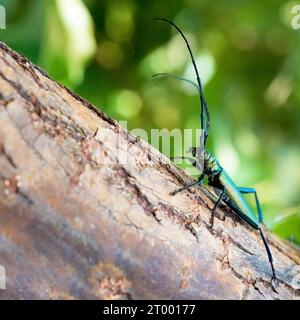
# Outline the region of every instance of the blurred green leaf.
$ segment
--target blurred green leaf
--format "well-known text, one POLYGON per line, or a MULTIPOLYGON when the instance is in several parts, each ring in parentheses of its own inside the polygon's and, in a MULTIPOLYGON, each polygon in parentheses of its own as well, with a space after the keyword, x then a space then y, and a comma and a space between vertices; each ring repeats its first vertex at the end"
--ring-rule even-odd
POLYGON ((273 231, 282 237, 288 239, 293 242, 299 244, 300 244, 300 228, 299 230, 300 222, 300 208, 294 208, 287 213, 283 216, 277 215, 275 220, 272 224, 272 227, 273 231))
POLYGON ((83 81, 84 77, 84 72, 86 64, 91 58, 95 52, 96 48, 93 26, 93 21, 89 12, 82 1, 78 0, 56 0, 47 2, 46 22, 43 45, 40 58, 40 63, 52 76, 66 84, 72 86, 77 85, 83 81))

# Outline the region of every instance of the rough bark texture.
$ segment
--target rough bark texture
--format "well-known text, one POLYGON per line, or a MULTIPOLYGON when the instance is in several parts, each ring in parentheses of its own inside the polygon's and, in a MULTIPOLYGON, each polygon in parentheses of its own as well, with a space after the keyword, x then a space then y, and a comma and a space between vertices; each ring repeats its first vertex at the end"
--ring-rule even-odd
POLYGON ((298 299, 300 293, 296 282, 299 260, 299 251, 267 232, 280 282, 277 295, 271 288, 269 281, 271 276, 269 263, 259 234, 237 218, 233 213, 223 207, 218 212, 213 229, 209 228, 210 209, 213 205, 212 197, 205 187, 187 191, 172 197, 169 192, 192 180, 155 150, 129 133, 116 122, 64 87, 50 79, 47 75, 1 43, 0 48, 0 263, 7 269, 7 290, 0 290, 0 298, 5 299, 171 299, 298 299), (127 163, 120 162, 120 151, 128 145, 127 163))

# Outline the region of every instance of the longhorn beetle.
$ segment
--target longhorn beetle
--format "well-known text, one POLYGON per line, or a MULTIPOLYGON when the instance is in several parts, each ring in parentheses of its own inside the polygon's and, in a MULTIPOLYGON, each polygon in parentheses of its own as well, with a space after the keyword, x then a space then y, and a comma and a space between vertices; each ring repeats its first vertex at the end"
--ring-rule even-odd
POLYGON ((271 284, 274 291, 277 292, 273 284, 278 282, 273 262, 272 254, 265 236, 261 227, 263 220, 263 215, 260 203, 255 189, 252 188, 238 187, 233 181, 220 164, 218 160, 206 149, 206 145, 210 124, 210 118, 209 113, 203 93, 202 85, 196 63, 190 46, 185 36, 178 26, 170 20, 163 18, 156 18, 153 20, 160 20, 169 23, 180 33, 188 49, 196 76, 197 83, 184 78, 164 73, 157 74, 152 77, 159 77, 170 76, 177 79, 185 81, 193 85, 198 89, 200 98, 201 112, 200 116, 201 128, 200 147, 192 147, 188 150, 192 155, 192 157, 175 157, 189 160, 191 164, 202 172, 197 181, 171 192, 173 196, 193 186, 200 186, 203 182, 205 177, 207 177, 208 185, 214 188, 218 196, 218 198, 211 212, 211 228, 213 225, 214 217, 217 207, 222 201, 226 204, 242 219, 255 229, 259 231, 265 247, 272 270, 271 284), (258 218, 252 210, 244 197, 244 194, 254 194, 257 208, 258 218), (203 171, 202 168, 202 162, 203 164, 203 171))

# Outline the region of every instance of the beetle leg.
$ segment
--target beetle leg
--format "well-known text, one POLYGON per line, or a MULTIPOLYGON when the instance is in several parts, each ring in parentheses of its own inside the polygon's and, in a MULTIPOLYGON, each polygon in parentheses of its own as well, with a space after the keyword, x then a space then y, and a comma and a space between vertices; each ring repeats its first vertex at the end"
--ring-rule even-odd
MULTIPOLYGON (((271 267, 272 271, 272 275, 271 284, 273 289, 277 294, 276 288, 278 281, 275 270, 273 260, 272 254, 270 249, 266 238, 261 228, 262 227, 259 227, 259 231, 265 247, 271 267), (273 281, 276 285, 274 287, 273 281)), ((245 188, 241 187, 243 188, 238 188, 241 193, 246 194, 254 194, 255 196, 256 205, 260 224, 263 223, 263 215, 260 203, 257 194, 256 190, 252 188, 245 188)))
POLYGON ((225 188, 224 188, 221 193, 211 212, 210 227, 213 227, 214 222, 214 218, 216 210, 221 201, 223 196, 225 192, 225 188))
POLYGON ((198 179, 198 180, 190 184, 176 190, 174 190, 173 192, 169 193, 173 196, 180 192, 181 192, 193 186, 200 185, 201 185, 205 176, 202 174, 198 179))
POLYGON ((263 241, 265 248, 267 252, 269 261, 272 269, 272 274, 271 283, 273 290, 277 293, 278 293, 275 287, 276 285, 277 287, 278 283, 278 279, 276 275, 275 269, 274 267, 272 254, 270 249, 266 238, 261 228, 259 228, 259 231, 263 241), (275 282, 275 286, 274 285, 273 282, 275 282))
POLYGON ((241 193, 246 194, 254 194, 255 196, 256 205, 259 219, 260 224, 261 223, 263 223, 263 215, 262 210, 257 194, 256 190, 252 188, 248 188, 240 187, 238 189, 241 193))

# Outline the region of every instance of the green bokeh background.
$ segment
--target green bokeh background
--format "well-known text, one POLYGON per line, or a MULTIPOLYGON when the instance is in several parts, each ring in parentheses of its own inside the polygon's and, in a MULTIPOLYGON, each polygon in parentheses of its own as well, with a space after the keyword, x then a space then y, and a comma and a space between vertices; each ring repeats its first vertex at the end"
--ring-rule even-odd
MULTIPOLYGON (((98 1, 94 0, 7 0, 0 3, 6 8, 7 29, 0 31, 1 40, 30 59, 48 72, 52 77, 68 86, 117 120, 128 120, 128 129, 143 128, 149 132, 151 128, 200 128, 197 91, 175 80, 151 80, 151 75, 160 72, 169 72, 194 79, 187 50, 177 33, 167 24, 152 21, 152 17, 165 17, 177 23, 185 32, 192 46, 201 74, 207 103, 211 113, 212 123, 208 146, 239 186, 256 187, 262 204, 266 223, 271 230, 295 243, 300 244, 300 91, 300 30, 294 30, 291 25, 293 15, 291 9, 297 2, 277 0, 227 0, 215 1, 183 0, 179 1, 121 0, 98 1)), ((176 149, 170 153, 178 153, 176 149)))

